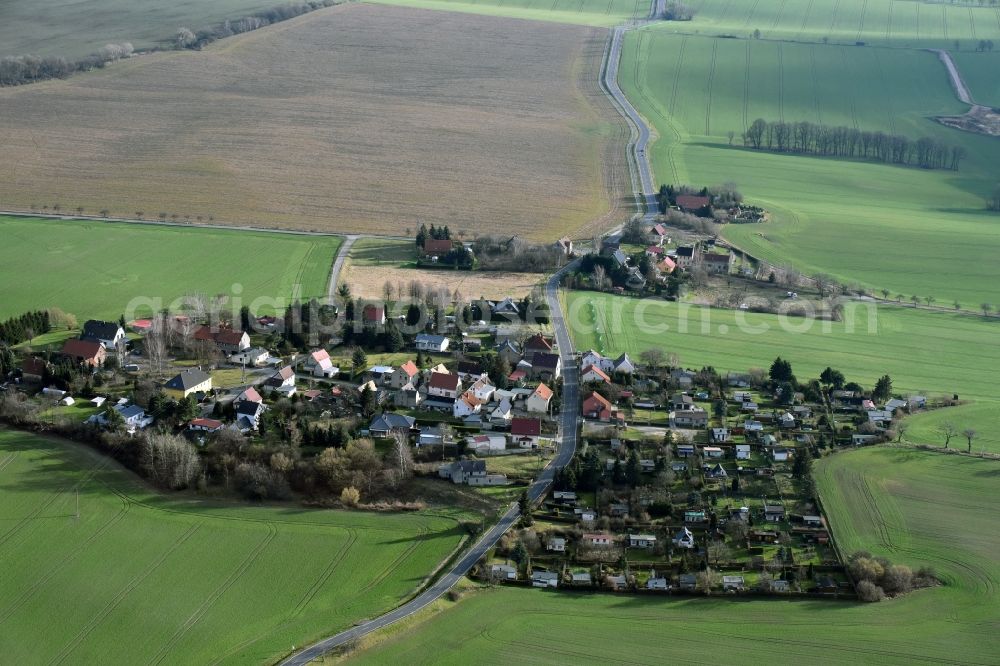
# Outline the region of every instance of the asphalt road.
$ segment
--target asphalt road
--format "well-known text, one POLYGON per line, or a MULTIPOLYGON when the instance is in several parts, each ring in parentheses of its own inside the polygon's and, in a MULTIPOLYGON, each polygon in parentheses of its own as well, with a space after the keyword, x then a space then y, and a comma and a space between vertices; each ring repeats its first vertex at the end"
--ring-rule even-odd
POLYGON ((328 285, 328 298, 331 302, 335 296, 340 273, 351 248, 360 236, 358 235, 347 235, 342 245, 339 250, 332 267, 328 285))

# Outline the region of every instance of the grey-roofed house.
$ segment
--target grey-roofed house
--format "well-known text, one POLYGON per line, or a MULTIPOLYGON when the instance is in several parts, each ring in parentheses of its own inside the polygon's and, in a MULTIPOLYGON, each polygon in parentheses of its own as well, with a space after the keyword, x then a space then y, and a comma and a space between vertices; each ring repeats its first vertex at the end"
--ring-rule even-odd
POLYGON ((405 415, 392 412, 387 412, 374 417, 369 426, 369 432, 372 437, 388 437, 396 433, 408 435, 415 425, 415 418, 405 415))
POLYGON ((561 377, 562 366, 559 354, 551 353, 536 352, 533 356, 531 362, 531 373, 534 378, 544 381, 550 381, 561 377))
POLYGON ((108 350, 115 350, 119 342, 124 341, 126 336, 124 331, 120 325, 116 322, 111 322, 96 320, 88 320, 84 325, 80 337, 81 340, 97 342, 101 344, 108 350))
POLYGON ((449 339, 445 336, 429 334, 418 334, 415 338, 415 348, 420 351, 443 352, 447 350, 449 345, 449 339))

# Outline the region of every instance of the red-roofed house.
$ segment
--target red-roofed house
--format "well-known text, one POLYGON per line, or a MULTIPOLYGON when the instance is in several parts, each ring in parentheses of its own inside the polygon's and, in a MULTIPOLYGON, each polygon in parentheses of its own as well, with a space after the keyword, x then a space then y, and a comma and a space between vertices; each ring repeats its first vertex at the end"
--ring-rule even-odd
POLYGON ((455 400, 453 407, 453 416, 457 418, 463 418, 471 415, 480 413, 482 404, 476 396, 471 391, 467 391, 455 400))
POLYGON ((526 401, 526 409, 528 412, 543 413, 547 413, 549 408, 550 402, 553 395, 553 391, 543 383, 538 385, 535 390, 526 401))
POLYGON ((453 241, 449 239, 439 239, 428 238, 424 240, 423 250, 424 256, 437 256, 439 257, 447 255, 453 248, 453 241))
POLYGON ((241 330, 226 328, 213 330, 213 328, 202 324, 194 333, 194 339, 199 341, 208 342, 214 342, 221 351, 227 354, 231 354, 249 349, 250 345, 250 339, 248 334, 241 330))
POLYGON ((662 261, 659 262, 656 267, 658 271, 662 274, 671 274, 676 268, 676 262, 670 257, 663 257, 662 261))
POLYGON ((388 378, 388 382, 389 386, 395 389, 401 389, 408 384, 411 384, 419 373, 419 369, 413 361, 410 360, 396 368, 388 378))
POLYGON ((589 383, 593 382, 609 384, 611 383, 611 379, 606 373, 596 366, 592 365, 583 369, 580 376, 580 382, 589 383))
POLYGON ((522 448, 536 448, 539 444, 541 428, 541 421, 537 418, 524 418, 520 417, 512 419, 510 429, 512 443, 516 444, 522 448))
POLYGON ((106 358, 106 351, 104 347, 100 342, 72 339, 66 341, 62 349, 62 354, 75 362, 85 364, 94 367, 102 365, 106 358))
POLYGON ((668 233, 666 228, 663 224, 657 223, 651 228, 651 236, 656 241, 658 246, 662 246, 665 241, 668 241, 668 233))
POLYGON ((34 357, 28 357, 23 360, 21 364, 22 379, 27 382, 41 382, 45 374, 46 364, 44 360, 34 357))
POLYGON ((508 380, 514 383, 518 383, 524 381, 527 376, 526 370, 518 369, 511 372, 508 376, 508 380))
POLYGON ((209 432, 216 432, 224 427, 223 421, 207 418, 197 418, 190 421, 188 425, 190 430, 209 432))
POLYGON ((529 357, 535 352, 552 352, 554 343, 552 338, 547 338, 539 332, 526 340, 523 346, 524 356, 529 357))
POLYGON ((705 196, 685 195, 678 195, 676 198, 676 203, 679 208, 686 212, 690 212, 697 211, 709 205, 710 203, 709 197, 705 196))
POLYGON ((592 392, 583 400, 582 407, 582 413, 585 418, 589 418, 607 422, 619 420, 620 416, 616 407, 611 404, 605 397, 596 392, 592 392))
POLYGON ((646 248, 645 253, 648 256, 652 258, 658 258, 664 256, 666 252, 665 249, 659 246, 650 246, 646 248))
POLYGON ((457 375, 435 372, 431 374, 428 384, 428 395, 453 399, 457 398, 462 389, 462 384, 460 379, 457 375))
POLYGON ((730 273, 734 258, 731 253, 724 254, 710 253, 705 253, 701 255, 701 261, 703 266, 708 273, 715 274, 726 274, 730 273))
POLYGON ((373 324, 382 325, 386 323, 385 309, 382 305, 368 304, 362 308, 362 320, 363 324, 373 324))
POLYGON ((334 366, 327 350, 323 349, 318 349, 310 354, 309 359, 305 362, 306 369, 310 370, 313 375, 317 377, 325 377, 329 378, 333 377, 339 373, 339 368, 334 366))

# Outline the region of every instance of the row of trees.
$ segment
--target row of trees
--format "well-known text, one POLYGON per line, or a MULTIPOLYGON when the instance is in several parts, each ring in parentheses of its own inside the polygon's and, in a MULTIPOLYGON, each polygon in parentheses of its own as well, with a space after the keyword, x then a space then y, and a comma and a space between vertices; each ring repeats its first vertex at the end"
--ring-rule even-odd
POLYGON ((173 39, 173 47, 180 49, 200 49, 216 40, 262 28, 272 24, 287 20, 318 9, 335 5, 334 0, 310 0, 312 1, 295 4, 278 5, 266 10, 234 20, 227 20, 213 27, 194 31, 188 28, 179 28, 173 39))
POLYGON ((56 78, 64 78, 75 72, 91 70, 97 68, 102 68, 107 64, 130 56, 134 51, 133 45, 127 41, 120 44, 107 44, 96 52, 76 60, 70 60, 64 57, 54 56, 43 57, 32 55, 11 56, 0 59, 0 86, 16 86, 56 78))
POLYGON ((0 323, 0 344, 13 346, 23 342, 32 340, 37 336, 51 331, 50 315, 47 310, 39 310, 25 313, 7 320, 0 323))
POLYGON ((429 239, 447 240, 452 238, 449 226, 435 227, 432 223, 428 229, 427 224, 422 224, 415 235, 415 243, 418 248, 423 248, 425 241, 429 239))
POLYGON ((900 135, 889 134, 879 131, 865 131, 855 128, 827 126, 808 122, 767 121, 758 117, 742 134, 744 145, 754 149, 781 152, 789 152, 858 159, 894 164, 918 166, 922 168, 957 170, 966 153, 963 147, 944 144, 931 137, 923 137, 916 140, 900 135))

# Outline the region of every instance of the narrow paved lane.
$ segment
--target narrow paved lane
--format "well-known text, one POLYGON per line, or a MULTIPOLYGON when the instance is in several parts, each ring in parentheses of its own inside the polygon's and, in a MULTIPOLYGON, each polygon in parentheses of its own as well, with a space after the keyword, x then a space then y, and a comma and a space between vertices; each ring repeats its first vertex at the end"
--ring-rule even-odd
POLYGON ((346 235, 344 242, 340 248, 332 266, 328 287, 328 299, 332 302, 335 296, 340 273, 353 245, 360 237, 359 235, 346 235))

